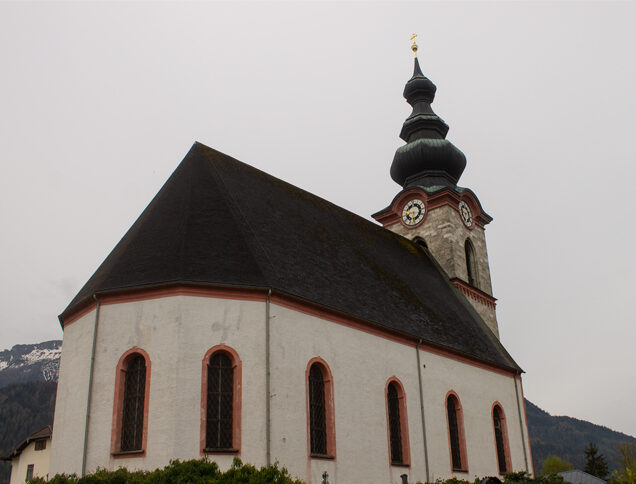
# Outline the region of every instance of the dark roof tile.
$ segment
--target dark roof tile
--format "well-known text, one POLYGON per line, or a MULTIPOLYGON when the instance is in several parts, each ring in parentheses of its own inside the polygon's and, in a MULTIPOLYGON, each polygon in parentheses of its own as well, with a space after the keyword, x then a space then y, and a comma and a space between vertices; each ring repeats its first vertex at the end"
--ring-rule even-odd
POLYGON ((516 371, 520 369, 465 299, 455 289, 429 255, 408 240, 329 202, 203 145, 196 143, 147 208, 61 315, 61 320, 72 313, 96 293, 176 282, 267 288, 314 303, 411 337, 516 371))

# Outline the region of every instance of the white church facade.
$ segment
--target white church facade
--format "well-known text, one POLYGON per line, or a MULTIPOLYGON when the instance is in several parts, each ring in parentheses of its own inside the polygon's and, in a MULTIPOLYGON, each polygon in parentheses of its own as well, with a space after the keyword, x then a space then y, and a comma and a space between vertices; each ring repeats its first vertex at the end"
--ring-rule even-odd
POLYGON ((174 459, 211 458, 227 469, 235 456, 258 466, 279 462, 295 477, 316 484, 327 471, 329 483, 399 483, 403 474, 409 482, 429 482, 453 476, 470 480, 515 471, 533 471, 519 367, 499 342, 485 242, 485 225, 491 221, 472 191, 456 186, 466 162, 462 153, 444 138, 449 127, 430 109, 436 87, 421 72, 417 62, 404 94, 414 108, 401 133, 407 144, 397 151, 390 174, 403 188, 388 207, 374 215, 378 225, 196 142, 169 180, 59 318, 64 334, 55 416, 50 473, 89 473, 99 468, 155 469, 174 459))

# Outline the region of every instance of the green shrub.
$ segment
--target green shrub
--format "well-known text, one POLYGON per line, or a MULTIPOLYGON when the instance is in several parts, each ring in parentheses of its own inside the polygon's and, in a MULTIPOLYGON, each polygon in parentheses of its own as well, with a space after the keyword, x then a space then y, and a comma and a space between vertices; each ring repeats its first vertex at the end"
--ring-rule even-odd
POLYGON ((278 463, 271 466, 258 469, 251 465, 242 463, 240 459, 235 458, 231 468, 222 473, 216 463, 205 458, 203 459, 183 461, 175 460, 163 468, 152 471, 130 471, 125 468, 121 468, 115 471, 108 471, 100 468, 94 473, 80 478, 76 475, 57 474, 47 482, 41 478, 35 478, 28 482, 32 484, 303 484, 302 482, 291 478, 285 467, 279 468, 278 463))
MULTIPOLYGON (((31 484, 303 484, 303 482, 292 478, 286 468, 279 467, 278 462, 271 466, 258 468, 249 464, 243 464, 239 458, 235 458, 231 467, 223 473, 216 463, 205 458, 204 459, 181 461, 175 459, 163 468, 152 471, 130 471, 125 468, 121 468, 115 471, 99 470, 80 479, 77 475, 55 475, 48 482, 38 477, 28 482, 31 484)), ((563 479, 557 475, 550 475, 533 478, 525 472, 506 473, 503 480, 504 484, 563 484, 563 479)), ((452 478, 447 480, 437 479, 434 484, 480 484, 483 479, 479 478, 471 482, 467 480, 452 478)))

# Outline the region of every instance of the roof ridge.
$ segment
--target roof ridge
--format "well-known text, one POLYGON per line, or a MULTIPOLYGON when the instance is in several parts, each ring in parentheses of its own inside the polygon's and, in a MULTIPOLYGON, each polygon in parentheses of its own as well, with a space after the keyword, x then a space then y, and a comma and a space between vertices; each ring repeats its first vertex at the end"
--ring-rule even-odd
MULTIPOLYGON (((230 209, 236 212, 240 212, 242 223, 237 221, 237 225, 239 230, 244 234, 243 225, 247 227, 252 237, 243 237, 247 245, 251 247, 252 246, 251 239, 254 239, 258 245, 257 249, 262 253, 271 271, 273 271, 275 266, 272 263, 267 253, 262 246, 255 232, 250 225, 248 219, 244 215, 239 204, 237 202, 228 188, 217 169, 216 164, 206 158, 206 161, 211 165, 214 175, 219 183, 219 186, 225 191, 226 199, 230 202, 228 205, 230 209)), ((254 257, 259 270, 267 284, 271 287, 272 283, 266 275, 272 272, 265 272, 261 266, 259 257, 254 257)), ((205 158, 205 154, 201 150, 202 144, 197 142, 196 145, 200 152, 205 158)), ((236 219, 235 214, 232 216, 236 219)))

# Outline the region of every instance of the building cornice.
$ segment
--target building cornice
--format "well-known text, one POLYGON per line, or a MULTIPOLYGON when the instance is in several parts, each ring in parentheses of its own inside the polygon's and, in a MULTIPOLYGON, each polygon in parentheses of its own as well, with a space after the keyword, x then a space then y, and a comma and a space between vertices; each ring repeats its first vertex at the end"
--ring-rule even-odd
MULTIPOLYGON (((147 287, 141 287, 95 294, 102 306, 178 296, 217 298, 247 301, 266 302, 269 288, 235 287, 181 283, 176 283, 147 287)), ((362 331, 411 347, 416 348, 420 338, 390 329, 378 323, 361 319, 292 295, 272 290, 270 303, 362 331)), ((522 372, 521 370, 496 364, 431 342, 422 341, 419 348, 427 352, 452 359, 459 362, 508 376, 513 376, 522 372)), ((79 307, 73 312, 59 319, 64 329, 95 309, 97 303, 91 298, 86 304, 79 307)))

